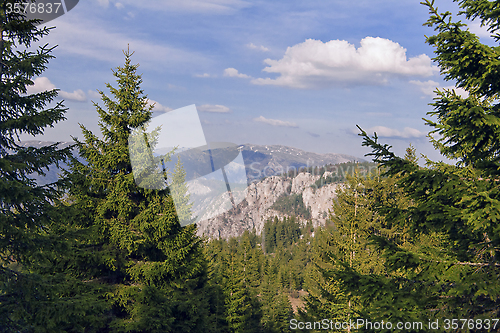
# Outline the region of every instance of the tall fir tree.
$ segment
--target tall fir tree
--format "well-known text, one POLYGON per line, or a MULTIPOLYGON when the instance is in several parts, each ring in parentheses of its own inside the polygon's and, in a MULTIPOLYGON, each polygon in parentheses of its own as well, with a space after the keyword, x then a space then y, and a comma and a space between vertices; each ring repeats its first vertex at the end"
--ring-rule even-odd
POLYGON ((224 287, 225 277, 226 261, 225 259, 228 253, 227 241, 218 239, 216 240, 207 241, 206 245, 204 248, 209 264, 209 283, 213 291, 215 296, 210 304, 212 308, 212 313, 214 313, 214 324, 215 332, 220 332, 222 333, 231 332, 227 322, 226 299, 224 287))
POLYGON ((224 258, 223 284, 225 293, 227 320, 231 332, 238 333, 255 332, 259 330, 261 317, 260 306, 251 287, 251 281, 248 277, 246 257, 246 248, 239 248, 239 242, 234 238, 229 241, 229 248, 224 258))
MULTIPOLYGON (((209 331, 213 330, 209 295, 206 291, 207 282, 206 261, 201 249, 201 240, 195 235, 196 225, 181 226, 169 189, 157 190, 141 188, 135 184, 129 153, 129 135, 135 129, 145 126, 150 119, 152 107, 140 87, 143 79, 136 73, 138 65, 131 64, 132 53, 125 51, 125 65, 113 71, 117 84, 116 88, 110 84, 106 85, 114 99, 99 90, 105 109, 94 103, 100 117, 101 139, 81 124, 85 141, 76 140, 82 162, 75 158, 71 164, 69 195, 73 215, 71 227, 80 230, 80 237, 66 263, 80 278, 102 290, 96 300, 105 299, 108 304, 107 321, 101 329, 113 331, 156 332, 192 332, 209 331)), ((188 215, 189 206, 182 214, 188 215)), ((180 170, 176 177, 183 177, 180 170)))
POLYGON ((239 251, 243 260, 244 278, 248 287, 251 291, 253 295, 256 295, 261 283, 262 277, 262 273, 261 269, 264 258, 261 248, 257 247, 255 240, 257 236, 253 233, 250 233, 247 229, 240 238, 239 245, 239 251))
POLYGON ((262 316, 261 323, 262 321, 263 332, 268 333, 286 332, 289 325, 289 322, 293 314, 292 307, 288 298, 288 293, 284 291, 279 282, 276 275, 268 265, 260 288, 260 297, 262 305, 262 316))
MULTIPOLYGON (((328 317, 340 322, 355 321, 359 318, 366 318, 367 310, 364 305, 364 301, 357 293, 346 289, 341 280, 337 278, 337 274, 347 269, 366 275, 385 275, 389 274, 384 265, 384 259, 378 249, 369 240, 374 234, 398 241, 401 246, 408 247, 405 230, 393 225, 387 225, 384 220, 384 216, 377 211, 377 207, 384 205, 403 209, 409 206, 410 202, 399 188, 395 177, 380 177, 376 174, 361 177, 356 170, 353 176, 347 176, 347 181, 337 191, 337 197, 334 201, 330 217, 334 225, 332 229, 327 232, 327 236, 320 234, 318 238, 315 263, 320 274, 313 278, 316 282, 311 284, 310 294, 306 301, 306 312, 301 313, 303 317, 309 320, 317 320, 328 317)), ((376 304, 382 309, 383 304, 376 304)))
POLYGON ((193 204, 190 200, 190 195, 189 195, 187 186, 185 180, 186 174, 181 161, 179 157, 172 176, 172 184, 170 187, 170 193, 176 205, 176 212, 179 218, 179 221, 184 225, 192 224, 195 219, 191 211, 193 204))
POLYGON ((36 27, 37 21, 28 21, 20 14, 6 11, 7 5, 14 5, 16 1, 0 0, 0 210, 0 332, 55 331, 60 330, 59 324, 67 319, 69 308, 74 299, 66 298, 63 289, 67 286, 64 277, 44 273, 46 267, 61 244, 50 232, 52 228, 57 228, 58 222, 57 205, 62 192, 56 183, 39 186, 33 178, 33 174, 43 175, 53 165, 57 166, 71 154, 69 149, 58 150, 58 143, 40 148, 22 147, 19 143, 20 135, 42 135, 45 128, 50 127, 65 119, 64 115, 66 110, 62 102, 53 103, 58 94, 57 89, 28 95, 28 87, 34 84, 34 78, 44 72, 52 55, 53 48, 46 44, 35 49, 31 44, 39 41, 49 33, 50 29, 36 27))
MULTIPOLYGON (((469 93, 467 97, 459 96, 453 89, 438 91, 429 116, 437 117, 437 121, 425 120, 437 137, 431 139, 435 147, 446 157, 455 161, 455 165, 427 160, 426 167, 421 167, 414 160, 396 156, 387 144, 379 144, 377 136, 371 137, 362 131, 363 145, 373 148, 371 155, 387 169, 387 175, 399 175, 398 185, 412 202, 411 206, 404 208, 383 205, 378 209, 385 217, 386 223, 406 229, 410 247, 404 246, 395 239, 381 235, 372 236, 372 240, 383 253, 388 275, 367 275, 346 267, 337 277, 343 281, 349 291, 361 297, 370 317, 374 319, 396 318, 405 312, 406 320, 427 322, 436 319, 456 331, 499 330, 491 319, 500 316, 500 264, 498 250, 500 243, 500 212, 499 171, 500 129, 498 65, 499 49, 484 44, 460 22, 453 22, 451 12, 440 13, 431 0, 421 2, 430 9, 430 18, 425 25, 436 28, 437 34, 426 39, 435 49, 435 58, 446 80, 455 80, 457 85, 469 93), (453 323, 446 323, 443 318, 467 318, 467 325, 452 328, 453 323)), ((478 1, 460 0, 459 4, 465 17, 478 20, 487 27, 496 43, 500 40, 497 32, 500 25, 499 5, 497 1, 478 1)))

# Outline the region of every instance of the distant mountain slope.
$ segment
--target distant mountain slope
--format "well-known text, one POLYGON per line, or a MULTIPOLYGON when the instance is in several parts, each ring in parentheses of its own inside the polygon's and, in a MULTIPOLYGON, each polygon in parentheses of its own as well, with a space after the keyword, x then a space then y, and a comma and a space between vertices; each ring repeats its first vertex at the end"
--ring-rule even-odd
POLYGON ((320 154, 309 152, 296 148, 279 145, 266 145, 244 144, 242 150, 243 158, 246 165, 247 178, 251 182, 271 176, 290 172, 294 175, 296 175, 305 168, 313 166, 320 166, 343 163, 351 161, 356 161, 363 162, 364 160, 351 155, 331 153, 324 154, 320 154))
MULTIPOLYGON (((48 141, 30 140, 26 140, 28 141, 17 142, 20 146, 25 147, 32 147, 39 148, 53 144, 57 143, 56 142, 48 141)), ((60 149, 68 147, 76 143, 72 142, 60 142, 59 146, 58 146, 60 149)))
MULTIPOLYGON (((365 160, 350 155, 333 153, 321 154, 314 153, 291 147, 280 145, 266 145, 244 144, 241 149, 242 154, 245 164, 247 178, 249 183, 255 182, 267 177, 284 173, 291 173, 297 175, 307 167, 343 163, 351 161, 363 161, 365 160)), ((36 175, 33 176, 40 184, 44 184, 56 181, 61 170, 54 167, 47 172, 45 177, 36 175)), ((56 142, 31 140, 18 143, 25 147, 34 147, 39 148, 56 142)), ((64 148, 74 144, 74 142, 60 142, 60 148, 64 148)))

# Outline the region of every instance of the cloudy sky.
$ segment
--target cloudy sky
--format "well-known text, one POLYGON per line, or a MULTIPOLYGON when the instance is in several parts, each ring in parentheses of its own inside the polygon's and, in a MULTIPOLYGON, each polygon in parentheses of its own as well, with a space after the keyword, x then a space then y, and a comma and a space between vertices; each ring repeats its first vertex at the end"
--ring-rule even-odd
MULTIPOLYGON (((156 102, 155 115, 192 104, 196 104, 208 140, 261 144, 280 144, 320 153, 343 153, 361 157, 369 151, 357 135, 356 124, 369 132, 376 131, 383 142, 391 144, 399 155, 411 143, 421 152, 434 159, 440 159, 425 136, 429 130, 422 119, 431 108, 434 88, 453 86, 453 82, 443 81, 436 66, 432 61, 433 49, 425 43, 425 35, 433 35, 433 29, 421 26, 428 19, 428 9, 416 0, 310 0, 306 1, 288 0, 84 0, 68 13, 50 22, 56 28, 42 42, 58 46, 46 72, 36 80, 31 92, 57 87, 68 108, 67 120, 48 130, 40 140, 69 141, 71 136, 82 137, 78 122, 98 133, 98 117, 92 102, 100 102, 96 89, 108 92, 104 83, 115 84, 111 69, 124 64, 123 50, 135 51, 132 61, 140 64, 144 91, 152 102, 156 102)), ((456 4, 449 0, 439 0, 435 2, 441 10, 458 11, 456 4)), ((473 22, 470 29, 489 43, 488 34, 473 22)))

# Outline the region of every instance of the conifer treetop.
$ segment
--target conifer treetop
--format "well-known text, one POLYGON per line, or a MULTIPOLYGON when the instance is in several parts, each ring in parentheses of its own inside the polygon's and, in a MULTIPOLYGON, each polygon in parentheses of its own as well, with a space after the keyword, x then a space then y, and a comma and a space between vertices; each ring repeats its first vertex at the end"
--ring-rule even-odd
POLYGON ((94 105, 100 117, 100 127, 105 139, 111 142, 125 142, 133 129, 143 126, 151 119, 154 105, 148 105, 148 99, 144 92, 140 87, 143 82, 140 74, 136 74, 139 64, 131 64, 131 58, 134 52, 130 52, 129 47, 127 51, 123 51, 125 58, 125 63, 123 67, 118 66, 116 70, 112 70, 113 74, 119 87, 115 88, 108 82, 106 86, 115 100, 112 99, 103 92, 98 90, 106 109, 101 108, 95 101, 94 105))
MULTIPOLYGON (((431 127, 430 138, 438 152, 457 163, 453 165, 426 159, 426 167, 419 166, 411 150, 405 159, 395 155, 389 145, 379 143, 376 134, 371 138, 362 129, 363 145, 372 148, 370 155, 386 169, 386 175, 397 177, 397 186, 412 203, 409 207, 398 208, 393 205, 382 205, 375 210, 384 215, 384 224, 398 225, 408 232, 407 247, 403 246, 390 237, 374 235, 371 240, 383 254, 386 269, 393 277, 364 275, 346 268, 341 278, 351 291, 361 295, 373 316, 384 317, 396 316, 403 313, 413 320, 446 317, 481 318, 497 316, 500 303, 498 281, 500 277, 500 193, 498 185, 500 165, 500 79, 500 48, 486 45, 460 21, 454 21, 450 12, 440 13, 431 0, 427 0, 421 3, 429 8, 430 19, 424 24, 435 29, 436 35, 427 37, 427 43, 435 48, 435 60, 446 80, 453 80, 468 93, 467 97, 460 96, 452 89, 436 90, 437 96, 431 104, 435 109, 427 113, 438 120, 424 120, 431 127), (385 296, 390 284, 391 298, 385 296), (394 283, 399 287, 394 292, 394 283), (381 303, 387 307, 382 311, 381 303), (431 134, 438 134, 434 139, 431 134)), ((500 19, 499 1, 480 1, 456 0, 467 18, 480 20, 493 35, 498 31, 500 19)), ((497 33, 494 37, 497 43, 500 39, 497 33)))
POLYGON ((57 97, 58 89, 27 95, 27 88, 34 84, 33 78, 40 75, 46 70, 49 60, 55 57, 51 54, 55 47, 50 47, 46 44, 40 46, 34 51, 30 49, 32 43, 38 41, 52 30, 48 28, 37 28, 35 20, 27 21, 22 19, 20 15, 13 12, 8 14, 4 10, 4 4, 11 1, 0 1, 0 101, 2 101, 0 119, 0 147, 17 148, 16 142, 21 134, 37 135, 42 134, 46 127, 52 127, 56 123, 65 119, 64 114, 67 110, 63 105, 62 100, 53 107, 46 107, 57 97), (18 48, 25 49, 20 52, 18 48))

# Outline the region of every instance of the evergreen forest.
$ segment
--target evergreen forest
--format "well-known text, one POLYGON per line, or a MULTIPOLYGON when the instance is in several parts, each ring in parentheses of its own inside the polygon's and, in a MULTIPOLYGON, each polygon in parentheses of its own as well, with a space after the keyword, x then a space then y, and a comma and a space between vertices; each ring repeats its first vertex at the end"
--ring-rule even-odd
MULTIPOLYGON (((437 151, 454 163, 434 162, 409 147, 404 156, 397 156, 390 145, 359 127, 362 145, 368 147, 374 164, 351 164, 355 173, 328 176, 314 187, 340 182, 325 225, 315 227, 300 194, 285 196, 276 201, 274 208, 288 217, 274 216, 265 222, 262 232, 248 230, 235 239, 209 239, 196 235, 196 223, 183 226, 179 223, 191 214, 186 187, 177 187, 175 195, 187 198, 177 212, 168 186, 161 190, 142 188, 135 183, 129 153, 129 135, 152 119, 152 109, 130 49, 124 50, 124 62, 109 73, 113 80, 94 105, 100 120, 100 133, 94 133, 82 124, 80 137, 74 137, 75 146, 59 149, 57 144, 37 148, 21 146, 20 135, 41 135, 44 130, 64 121, 67 110, 56 89, 30 95, 27 89, 48 67, 53 55, 53 45, 32 46, 50 33, 51 28, 41 28, 18 13, 4 10, 14 0, 0 0, 0 253, 0 332, 215 332, 220 333, 337 332, 500 332, 500 85, 499 48, 486 45, 448 12, 440 13, 433 0, 422 1, 429 10, 429 19, 425 24, 436 31, 425 40, 436 51, 434 59, 445 79, 454 81, 469 94, 465 98, 451 89, 438 90, 425 123, 431 128, 429 137, 437 151), (34 178, 63 163, 68 166, 58 180, 41 186, 34 178), (375 165, 374 172, 360 172, 365 167, 375 165)), ((455 0, 461 6, 461 14, 486 26, 496 42, 500 41, 500 1, 455 0)), ((185 175, 179 162, 175 170, 169 170, 180 184, 185 175)))

